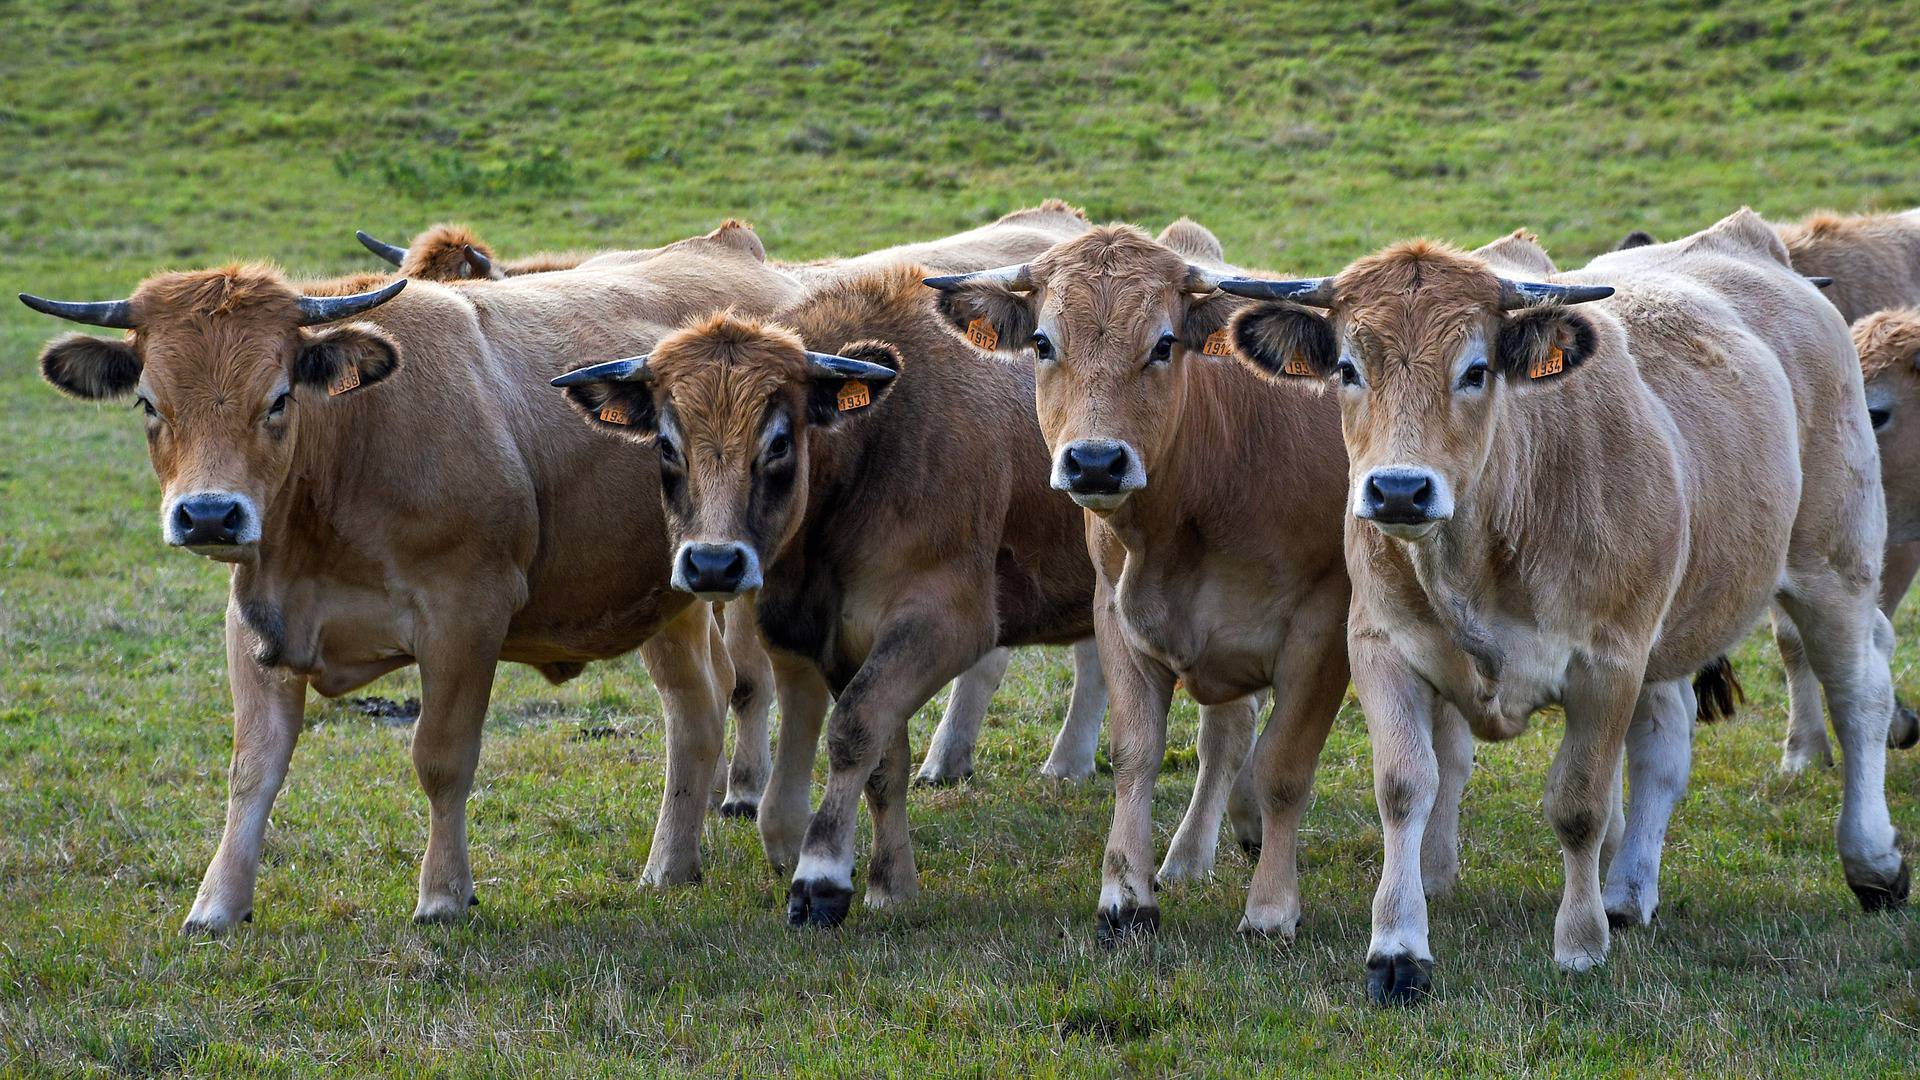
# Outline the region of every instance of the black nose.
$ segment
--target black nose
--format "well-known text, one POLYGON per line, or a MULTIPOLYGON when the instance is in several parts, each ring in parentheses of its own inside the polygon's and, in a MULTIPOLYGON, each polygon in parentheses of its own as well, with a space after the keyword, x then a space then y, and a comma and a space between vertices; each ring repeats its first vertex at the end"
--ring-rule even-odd
POLYGON ((1113 494, 1121 491, 1122 480, 1130 468, 1126 445, 1116 442, 1082 442, 1070 444, 1065 450, 1063 472, 1071 491, 1086 494, 1113 494))
POLYGON ((715 593, 732 594, 740 591, 749 566, 749 558, 745 548, 738 544, 695 543, 685 545, 680 554, 680 575, 687 591, 698 593, 715 593))
POLYGON ((1430 475, 1423 472, 1408 470, 1381 470, 1369 475, 1365 489, 1367 516, 1373 520, 1390 524, 1421 524, 1430 520, 1433 487, 1430 475))
POLYGON ((245 521, 246 512, 239 500, 230 496, 199 495, 181 499, 173 511, 173 543, 177 546, 219 546, 236 544, 245 521))

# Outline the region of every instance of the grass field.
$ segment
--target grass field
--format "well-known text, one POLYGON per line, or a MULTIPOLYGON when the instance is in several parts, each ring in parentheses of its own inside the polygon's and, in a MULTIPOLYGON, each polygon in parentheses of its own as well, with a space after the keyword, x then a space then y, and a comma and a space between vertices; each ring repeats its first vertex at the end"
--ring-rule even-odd
MULTIPOLYGON (((822 933, 790 934, 751 827, 710 823, 705 884, 656 895, 636 886, 661 782, 660 707, 634 660, 599 665, 560 690, 517 668, 498 683, 472 819, 480 914, 461 929, 408 923, 426 815, 404 749, 409 732, 316 700, 269 838, 254 924, 211 943, 176 932, 219 829, 230 727, 219 633, 225 573, 158 543, 155 488, 132 411, 67 403, 38 381, 31 356, 60 326, 11 306, 0 310, 0 1072, 293 1073, 330 1063, 385 1073, 1150 1073, 1912 1075, 1920 1065, 1920 915, 1862 916, 1843 884, 1832 838, 1838 778, 1775 772, 1785 702, 1771 647, 1758 637, 1737 657, 1752 701, 1741 721, 1699 732, 1693 792, 1676 815, 1656 928, 1623 936, 1597 975, 1566 978, 1549 961, 1560 862, 1538 799, 1558 720, 1510 744, 1483 748, 1467 800, 1462 887, 1433 910, 1439 996, 1413 1013, 1368 1009, 1358 980, 1380 847, 1361 719, 1349 704, 1322 761, 1303 854, 1307 916, 1291 947, 1235 938, 1247 864, 1225 853, 1214 882, 1171 893, 1158 940, 1103 954, 1091 933, 1111 779, 1060 787, 1035 775, 1068 696, 1064 655, 1023 654, 991 714, 971 784, 912 796, 923 900, 822 933)), ((941 2, 614 5, 0 2, 0 280, 50 296, 122 295, 152 269, 264 256, 313 274, 372 266, 350 240, 356 226, 398 240, 437 218, 466 219, 502 248, 652 245, 744 215, 779 258, 845 253, 964 228, 1052 195, 1155 228, 1185 212, 1214 227, 1237 262, 1318 273, 1412 232, 1476 243, 1525 224, 1572 266, 1637 226, 1677 235, 1749 202, 1766 214, 1920 205, 1920 13, 1910 4, 1440 2, 951 4, 941 2)), ((1170 831, 1193 780, 1191 703, 1181 703, 1157 818, 1170 831)), ((1890 765, 1895 825, 1920 836, 1920 755, 1890 765)), ((1895 676, 1908 699, 1920 698, 1915 648, 1901 647, 1895 676)), ((370 691, 403 698, 418 684, 395 675, 370 691)))

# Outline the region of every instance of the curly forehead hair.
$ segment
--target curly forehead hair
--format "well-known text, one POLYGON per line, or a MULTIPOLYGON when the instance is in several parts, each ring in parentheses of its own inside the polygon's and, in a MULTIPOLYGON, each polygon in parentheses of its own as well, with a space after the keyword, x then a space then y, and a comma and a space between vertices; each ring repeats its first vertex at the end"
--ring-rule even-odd
POLYGON ((1851 328, 1852 337, 1859 354, 1864 377, 1869 381, 1896 364, 1910 362, 1920 354, 1920 309, 1902 308, 1875 312, 1856 321, 1851 328))

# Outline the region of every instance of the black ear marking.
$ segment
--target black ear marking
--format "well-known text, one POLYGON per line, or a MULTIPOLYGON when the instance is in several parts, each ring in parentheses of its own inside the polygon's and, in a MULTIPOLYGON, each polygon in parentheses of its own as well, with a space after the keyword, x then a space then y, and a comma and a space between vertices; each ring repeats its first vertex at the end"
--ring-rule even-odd
POLYGON ((1578 310, 1559 306, 1548 306, 1521 311, 1503 319, 1494 351, 1495 366, 1504 377, 1524 383, 1534 383, 1558 377, 1582 364, 1594 352, 1597 334, 1588 316, 1578 310))
POLYGON ((1228 328, 1233 315, 1248 303, 1243 299, 1228 293, 1216 292, 1189 300, 1184 317, 1176 331, 1180 345, 1187 350, 1215 357, 1227 357, 1232 355, 1231 333, 1228 328))
MULTIPOLYGON (((808 381, 805 393, 808 424, 825 427, 837 423, 850 414, 863 415, 869 413, 892 389, 895 379, 889 378, 879 380, 829 377, 815 374, 808 381)), ((836 355, 877 365, 897 373, 902 369, 903 359, 897 348, 890 343, 874 340, 864 340, 847 344, 835 351, 836 355)))
POLYGON ((1323 314, 1291 302, 1277 301, 1260 303, 1240 309, 1228 327, 1234 350, 1250 367, 1265 376, 1273 378, 1299 377, 1321 380, 1331 376, 1337 360, 1337 348, 1330 320, 1323 314))
POLYGON ((385 331, 372 324, 361 322, 329 327, 306 334, 291 377, 295 384, 324 389, 332 396, 374 385, 389 377, 401 365, 399 348, 385 331))
POLYGON ((1035 332, 1037 321, 1031 293, 1017 293, 993 283, 975 282, 949 292, 940 292, 935 305, 945 321, 975 347, 987 351, 1017 351, 1025 348, 1035 332))
POLYGON ((133 346, 123 340, 108 339, 80 333, 68 333, 49 342, 40 353, 40 368, 44 379, 65 394, 84 400, 100 400, 121 397, 133 392, 138 385, 143 364, 133 346))
POLYGON ((637 440, 649 439, 657 433, 658 418, 652 385, 630 382, 590 382, 568 387, 564 391, 565 398, 581 412, 596 429, 637 440))

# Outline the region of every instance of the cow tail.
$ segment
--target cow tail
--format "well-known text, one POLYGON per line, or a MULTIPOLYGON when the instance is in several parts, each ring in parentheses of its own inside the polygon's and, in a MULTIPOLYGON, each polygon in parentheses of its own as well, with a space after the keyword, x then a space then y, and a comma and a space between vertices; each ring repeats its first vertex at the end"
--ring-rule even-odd
POLYGON ((1727 656, 1721 655, 1701 669, 1694 678, 1693 687, 1696 695, 1698 720, 1702 723, 1714 723, 1734 718, 1739 705, 1744 704, 1745 696, 1727 656))

